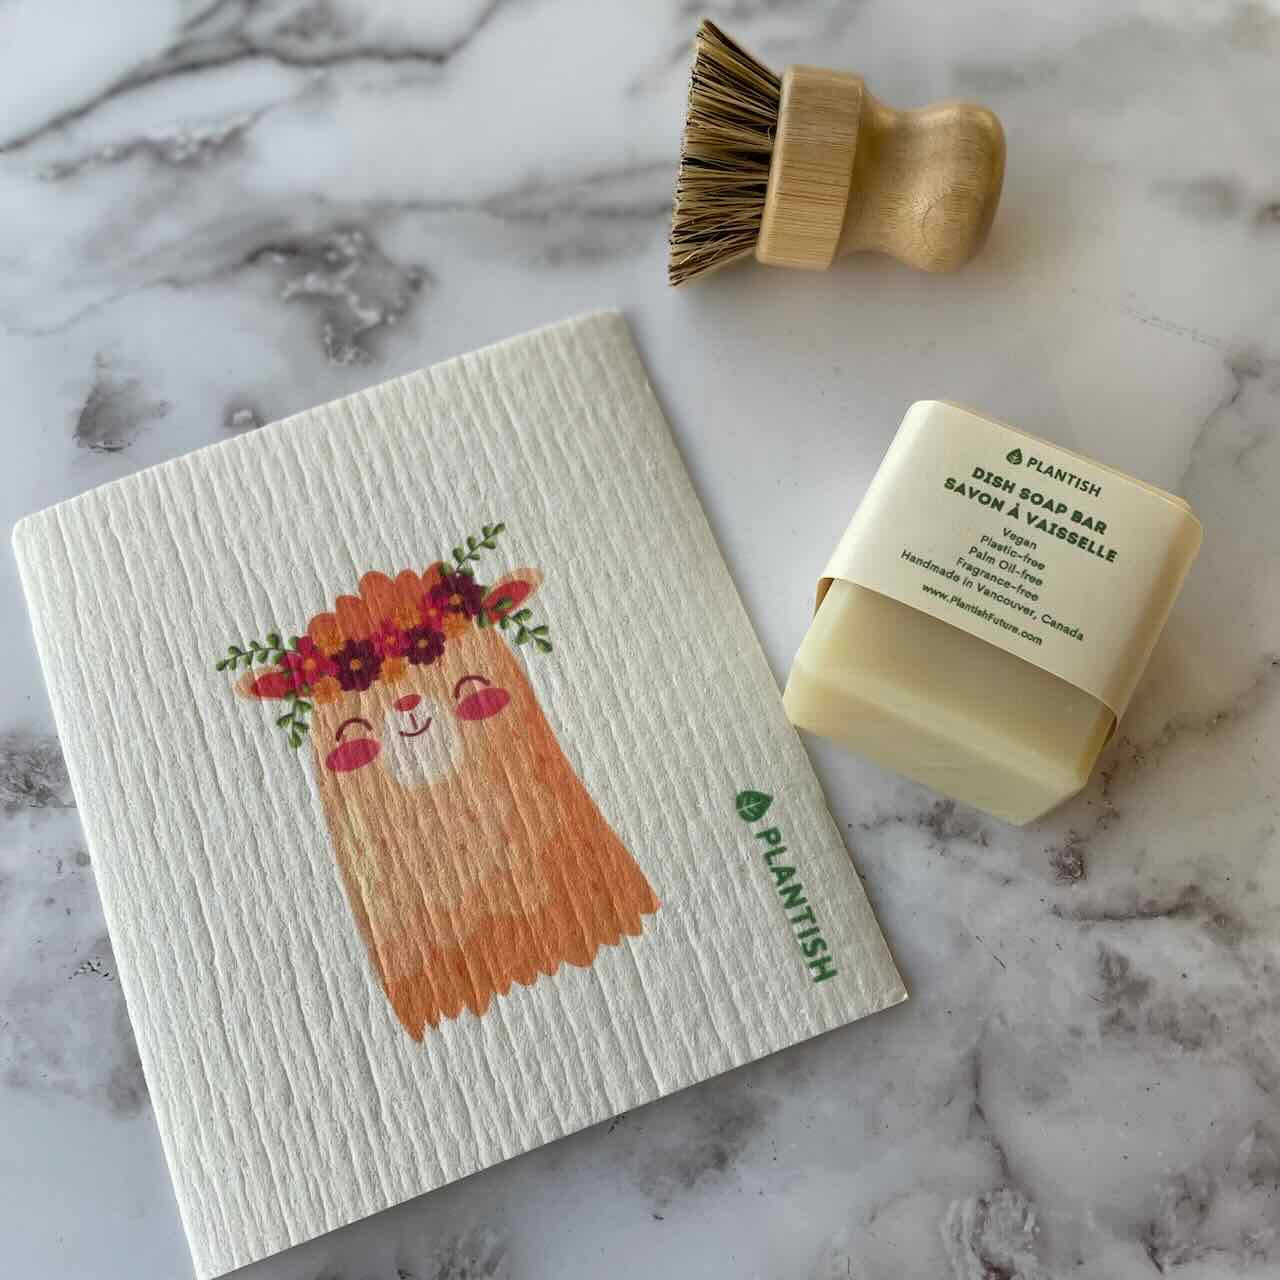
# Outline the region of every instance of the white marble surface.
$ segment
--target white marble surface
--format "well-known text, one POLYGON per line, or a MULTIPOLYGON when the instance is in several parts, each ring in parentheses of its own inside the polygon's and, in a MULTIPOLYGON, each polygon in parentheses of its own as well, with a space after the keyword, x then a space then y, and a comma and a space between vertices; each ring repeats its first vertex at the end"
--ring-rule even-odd
MULTIPOLYGON (((5 521, 138 468, 405 370, 595 305, 623 305, 779 678, 805 627, 813 580, 909 401, 955 398, 1185 493, 1205 521, 1206 547, 1122 732, 1089 791, 1045 822, 1017 832, 817 743, 813 756, 914 995, 912 1003, 248 1269, 254 1280, 583 1280, 595 1276, 997 1279, 1280 1276, 1280 878, 1276 864, 1280 754, 1280 13, 1275 3, 1001 3, 552 0, 197 0, 10 0, 0 8, 0 380, 7 397, 0 508, 5 521), (987 253, 961 275, 934 279, 870 258, 815 276, 744 267, 678 294, 664 285, 664 241, 690 33, 704 7, 774 64, 810 60, 862 70, 877 95, 902 106, 954 94, 981 98, 1005 119, 1010 159, 1004 200, 987 253)), ((187 1275, 188 1263, 10 559, 3 557, 0 705, 0 1274, 150 1280, 187 1275)))

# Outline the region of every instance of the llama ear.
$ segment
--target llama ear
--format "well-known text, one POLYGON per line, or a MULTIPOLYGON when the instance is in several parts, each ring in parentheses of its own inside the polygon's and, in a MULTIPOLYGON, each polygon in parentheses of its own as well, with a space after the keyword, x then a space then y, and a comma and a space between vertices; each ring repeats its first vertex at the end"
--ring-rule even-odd
POLYGON ((490 587, 484 601, 484 609, 491 619, 498 620, 527 602, 542 585, 542 575, 539 570, 531 568, 520 568, 505 574, 490 587))
POLYGON ((235 690, 242 697, 255 700, 275 700, 283 698, 294 686, 292 678, 279 667, 268 667, 255 670, 251 669, 244 672, 235 683, 235 690))

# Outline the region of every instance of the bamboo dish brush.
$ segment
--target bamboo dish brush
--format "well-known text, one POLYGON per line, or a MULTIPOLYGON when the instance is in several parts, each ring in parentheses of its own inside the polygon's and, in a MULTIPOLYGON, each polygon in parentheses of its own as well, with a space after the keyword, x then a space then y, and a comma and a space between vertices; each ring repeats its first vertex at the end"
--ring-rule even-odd
POLYGON ((675 286, 752 253, 764 264, 823 270, 837 257, 860 250, 880 251, 922 270, 941 272, 964 266, 984 244, 998 204, 1004 171, 1005 143, 999 119, 986 108, 966 103, 942 103, 911 111, 896 111, 870 95, 859 76, 800 65, 789 66, 779 78, 709 22, 704 20, 697 34, 669 249, 669 281, 675 286))

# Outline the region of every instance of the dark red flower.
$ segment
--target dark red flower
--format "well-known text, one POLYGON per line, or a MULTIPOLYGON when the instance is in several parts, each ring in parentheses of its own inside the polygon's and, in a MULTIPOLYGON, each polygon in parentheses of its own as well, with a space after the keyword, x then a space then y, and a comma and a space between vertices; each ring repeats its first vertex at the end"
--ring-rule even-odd
POLYGON ((438 659, 444 651, 446 639, 443 633, 428 626, 419 626, 406 633, 408 647, 404 655, 409 663, 417 665, 429 665, 438 659))
POLYGON ((376 679, 382 662, 371 640, 349 640, 333 657, 336 676, 342 688, 348 691, 362 691, 368 689, 376 679))
POLYGON ((433 604, 447 612, 461 613, 468 618, 475 618, 481 612, 485 591, 470 575, 458 573, 454 574, 443 574, 438 584, 431 589, 429 598, 433 604))

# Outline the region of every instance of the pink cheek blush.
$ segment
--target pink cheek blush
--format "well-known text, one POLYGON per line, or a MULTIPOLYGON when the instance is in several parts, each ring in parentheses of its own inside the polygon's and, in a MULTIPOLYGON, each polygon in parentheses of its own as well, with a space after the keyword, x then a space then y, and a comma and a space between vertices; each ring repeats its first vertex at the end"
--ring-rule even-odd
POLYGON ((325 767, 334 772, 349 772, 360 768, 372 762, 379 754, 381 747, 379 742, 372 738, 358 738, 341 743, 325 759, 325 767))
POLYGON ((479 721, 500 713, 509 704, 510 696, 505 689, 488 687, 476 691, 463 698, 459 703, 456 709, 457 716, 464 721, 479 721))

